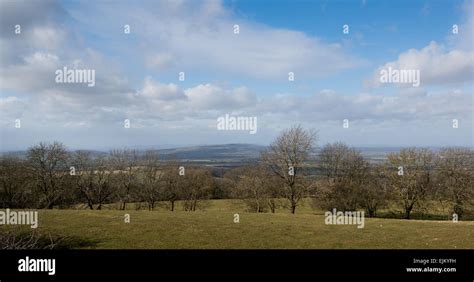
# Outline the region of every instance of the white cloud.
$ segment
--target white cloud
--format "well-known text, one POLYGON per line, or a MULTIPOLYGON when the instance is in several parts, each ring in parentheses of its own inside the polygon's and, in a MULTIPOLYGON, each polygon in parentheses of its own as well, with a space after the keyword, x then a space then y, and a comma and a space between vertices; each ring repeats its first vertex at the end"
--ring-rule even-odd
POLYGON ((474 75, 474 51, 454 50, 446 51, 444 47, 439 45, 435 42, 431 42, 430 44, 421 50, 411 49, 399 55, 398 60, 389 62, 378 68, 373 77, 373 86, 381 86, 380 79, 380 70, 390 68, 400 70, 420 70, 420 82, 421 86, 437 84, 447 84, 471 82, 474 75))
POLYGON ((266 110, 264 111, 258 110, 262 115, 267 114, 281 115, 282 119, 298 120, 302 122, 311 120, 318 121, 340 121, 344 119, 357 120, 370 120, 375 124, 393 120, 403 121, 424 120, 422 121, 449 120, 457 117, 466 120, 472 119, 472 93, 466 93, 460 90, 429 93, 422 89, 413 90, 409 89, 399 89, 396 94, 391 96, 376 94, 361 94, 349 96, 337 93, 326 89, 308 97, 296 99, 290 95, 281 98, 262 101, 258 106, 266 110), (283 107, 279 105, 290 105, 290 107, 283 107))
POLYGON ((154 82, 150 77, 146 77, 143 89, 137 95, 143 95, 145 98, 154 100, 155 99, 167 101, 171 100, 180 99, 185 99, 186 97, 181 89, 179 89, 177 85, 172 83, 168 84, 163 84, 154 82))
MULTIPOLYGON (((182 70, 237 75, 258 79, 286 79, 288 72, 294 72, 300 77, 310 77, 323 76, 359 66, 364 61, 353 56, 338 42, 327 42, 299 31, 271 27, 237 17, 219 1, 206 1, 202 2, 188 1, 177 2, 159 1, 152 4, 146 2, 139 7, 126 5, 122 2, 114 2, 114 9, 106 9, 103 3, 97 3, 100 9, 87 9, 87 11, 76 11, 75 19, 92 28, 101 27, 107 32, 111 25, 120 26, 125 22, 131 25, 133 40, 147 43, 134 45, 134 54, 142 57, 144 65, 161 70, 175 68, 182 70), (234 34, 233 27, 237 23, 240 27, 240 34, 234 34), (93 14, 97 11, 106 12, 106 16, 93 14), (87 14, 87 23, 83 16, 87 14)), ((111 32, 112 36, 124 36, 111 32)))
POLYGON ((463 22, 458 24, 460 33, 448 35, 446 44, 442 44, 432 41, 422 49, 411 49, 404 52, 399 55, 397 60, 389 62, 377 68, 372 78, 367 81, 367 85, 378 87, 383 86, 380 82, 380 70, 389 68, 411 70, 411 69, 420 70, 421 86, 452 84, 472 83, 474 75, 474 44, 473 40, 474 30, 474 5, 472 1, 466 1, 463 5, 462 9, 464 13, 464 17, 463 22))
POLYGON ((186 94, 190 101, 192 108, 203 110, 219 110, 238 109, 250 106, 255 105, 256 101, 256 96, 245 87, 241 87, 228 90, 222 89, 221 87, 210 84, 201 84, 186 90, 186 94))
POLYGON ((37 26, 32 29, 31 41, 35 47, 42 49, 55 49, 59 47, 64 41, 66 36, 65 31, 59 28, 48 26, 37 26))
POLYGON ((54 71, 60 66, 60 62, 58 58, 55 54, 44 52, 35 52, 35 53, 24 56, 22 62, 18 64, 12 65, 6 68, 1 67, 0 74, 2 82, 0 86, 0 89, 10 91, 31 92, 36 93, 46 89, 52 88, 54 84, 54 71))
POLYGON ((313 95, 299 97, 289 94, 258 98, 246 87, 225 88, 212 84, 201 84, 185 89, 175 85, 157 82, 147 78, 137 96, 131 92, 123 96, 93 97, 83 97, 66 92, 50 90, 26 102, 16 97, 0 98, 0 111, 2 111, 2 130, 7 130, 13 126, 14 119, 20 117, 27 128, 42 128, 47 132, 69 132, 75 136, 74 130, 89 128, 93 130, 103 129, 112 134, 117 134, 123 126, 124 119, 131 119, 133 129, 143 129, 142 136, 161 136, 158 132, 169 132, 184 130, 193 136, 201 136, 205 131, 215 135, 212 129, 217 117, 225 113, 236 113, 241 115, 258 117, 260 138, 258 142, 268 142, 275 132, 297 123, 320 129, 326 140, 339 140, 348 134, 352 137, 346 141, 364 144, 364 137, 368 144, 394 144, 391 135, 396 133, 401 135, 395 140, 409 144, 417 141, 432 142, 437 130, 442 130, 440 134, 441 142, 449 142, 448 136, 457 132, 448 132, 452 119, 458 119, 461 125, 458 135, 452 135, 452 143, 467 145, 472 142, 466 134, 472 126, 473 114, 472 94, 459 90, 430 93, 422 89, 401 89, 391 96, 364 93, 351 96, 341 94, 329 89, 325 89, 313 95), (351 126, 350 131, 341 131, 343 119, 349 119, 351 126), (175 99, 174 95, 184 95, 185 98, 175 99), (413 131, 407 136, 407 130, 413 131))
POLYGON ((0 114, 2 123, 0 124, 3 126, 12 126, 14 120, 18 118, 22 118, 24 112, 27 107, 27 103, 23 100, 13 96, 8 96, 10 97, 0 98, 0 114))

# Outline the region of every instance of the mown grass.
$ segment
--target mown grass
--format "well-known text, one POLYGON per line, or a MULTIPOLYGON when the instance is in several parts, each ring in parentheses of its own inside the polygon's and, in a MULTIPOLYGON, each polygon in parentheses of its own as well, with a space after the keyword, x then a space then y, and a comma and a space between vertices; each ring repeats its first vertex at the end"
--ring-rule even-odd
POLYGON ((359 249, 373 248, 378 249, 395 248, 423 248, 474 249, 474 221, 461 221, 457 223, 449 221, 366 218, 364 228, 358 229, 356 225, 325 225, 323 212, 314 212, 304 204, 296 215, 289 214, 286 210, 279 210, 277 214, 266 213, 260 214, 245 212, 245 207, 240 201, 224 200, 213 200, 204 211, 185 212, 178 208, 174 213, 161 208, 153 211, 135 210, 120 211, 111 209, 98 211, 84 210, 39 210, 39 225, 40 232, 81 239, 81 243, 73 248, 126 249, 253 249, 269 248, 288 249, 317 249, 321 248, 338 249, 354 248, 359 249), (124 213, 130 214, 130 223, 124 223, 124 213), (240 223, 234 223, 234 213, 240 214, 240 223))

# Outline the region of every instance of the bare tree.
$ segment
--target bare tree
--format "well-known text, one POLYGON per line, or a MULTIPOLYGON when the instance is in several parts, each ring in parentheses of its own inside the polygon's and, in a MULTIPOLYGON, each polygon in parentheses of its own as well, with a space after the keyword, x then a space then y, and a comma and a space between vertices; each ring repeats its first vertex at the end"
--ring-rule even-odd
POLYGON ((184 202, 183 205, 185 211, 196 211, 199 201, 207 198, 210 194, 212 188, 213 182, 212 175, 210 171, 205 169, 191 168, 187 168, 184 178, 185 182, 182 188, 182 198, 184 202))
POLYGON ((92 211, 93 207, 93 195, 94 185, 94 172, 95 168, 91 157, 89 152, 85 151, 77 151, 74 155, 73 164, 76 170, 74 177, 73 177, 75 185, 82 196, 86 198, 87 204, 92 211))
MULTIPOLYGON (((179 200, 182 195, 183 189, 185 184, 184 179, 184 175, 180 175, 180 167, 178 162, 176 159, 172 159, 167 161, 164 166, 163 187, 161 195, 163 200, 169 202, 169 207, 171 211, 175 211, 175 203, 179 200)), ((182 172, 185 174, 185 171, 182 172)))
POLYGON ((137 176, 138 154, 136 150, 125 149, 123 150, 111 150, 110 155, 111 164, 113 168, 116 175, 117 180, 119 184, 117 194, 120 200, 120 210, 125 210, 127 205, 132 199, 132 194, 133 190, 137 183, 137 176))
MULTIPOLYGON (((265 174, 265 190, 267 205, 271 213, 275 213, 277 208, 279 207, 279 198, 281 198, 281 179, 273 173, 266 168, 264 172, 265 174)), ((309 179, 305 179, 302 185, 306 185, 303 187, 308 187, 308 192, 310 192, 309 186, 313 183, 309 179)))
POLYGON ((283 188, 282 194, 289 201, 290 205, 291 213, 295 213, 300 200, 304 197, 309 187, 305 179, 304 165, 308 158, 317 136, 315 131, 309 130, 305 130, 299 125, 286 130, 278 136, 276 140, 271 144, 269 150, 263 153, 261 157, 263 162, 281 179, 283 188))
POLYGON ((31 166, 32 177, 33 177, 40 196, 40 203, 45 208, 52 209, 55 204, 57 204, 63 195, 65 190, 64 183, 65 179, 69 172, 67 165, 69 155, 65 147, 62 143, 55 142, 53 143, 41 143, 28 149, 27 154, 28 160, 31 166))
POLYGON ((160 165, 158 153, 157 151, 150 150, 145 153, 143 166, 142 186, 140 190, 141 198, 148 203, 148 210, 153 210, 155 206, 156 202, 160 201, 160 191, 163 184, 163 175, 164 177, 163 167, 160 165))
POLYGON ((321 150, 319 154, 321 168, 322 168, 325 174, 327 182, 330 183, 342 181, 342 179, 344 176, 344 171, 349 163, 347 159, 350 153, 350 148, 345 144, 341 142, 337 142, 332 144, 326 144, 321 150))
POLYGON ((353 148, 350 148, 343 143, 338 142, 333 144, 328 144, 323 147, 320 153, 320 161, 326 177, 326 184, 319 189, 319 197, 315 199, 318 204, 326 209, 331 209, 336 208, 340 210, 346 210, 351 211, 356 210, 359 205, 370 209, 368 205, 373 199, 369 199, 369 193, 362 197, 362 190, 368 190, 369 186, 369 163, 363 157, 361 153, 353 148))
POLYGON ((239 170, 240 174, 237 184, 234 190, 234 194, 239 198, 243 199, 251 211, 260 212, 265 212, 269 207, 274 213, 275 207, 274 199, 272 199, 273 194, 271 190, 273 188, 269 180, 271 176, 263 166, 256 164, 254 165, 250 165, 243 167, 239 170))
POLYGON ((86 199, 88 207, 92 210, 96 205, 96 209, 100 210, 105 202, 109 200, 114 192, 111 179, 113 173, 109 168, 108 160, 104 156, 100 156, 95 159, 92 158, 90 152, 82 151, 76 151, 74 158, 74 163, 76 166, 76 174, 74 177, 76 186, 83 197, 86 199))
POLYGON ((23 160, 16 157, 5 157, 0 160, 0 206, 6 208, 22 208, 27 205, 31 195, 30 186, 31 180, 27 172, 27 167, 23 160))
POLYGON ((386 170, 386 174, 389 179, 391 188, 397 201, 399 202, 403 209, 404 213, 404 218, 409 219, 412 211, 416 206, 421 204, 421 203, 432 188, 432 175, 434 167, 434 155, 430 150, 426 149, 406 148, 408 149, 403 149, 398 153, 393 153, 388 155, 388 166, 386 170))
POLYGON ((375 217, 377 214, 377 210, 382 207, 385 207, 391 198, 390 195, 389 182, 387 177, 384 173, 383 166, 374 166, 370 171, 365 177, 365 181, 362 182, 358 190, 359 194, 358 198, 360 206, 365 209, 368 216, 371 217, 375 217))
POLYGON ((438 171, 437 176, 438 189, 442 190, 437 194, 448 199, 453 204, 453 213, 457 214, 459 219, 461 219, 464 213, 466 206, 474 204, 473 200, 474 194, 474 154, 471 150, 463 148, 445 148, 440 151, 438 155, 437 162, 438 171))

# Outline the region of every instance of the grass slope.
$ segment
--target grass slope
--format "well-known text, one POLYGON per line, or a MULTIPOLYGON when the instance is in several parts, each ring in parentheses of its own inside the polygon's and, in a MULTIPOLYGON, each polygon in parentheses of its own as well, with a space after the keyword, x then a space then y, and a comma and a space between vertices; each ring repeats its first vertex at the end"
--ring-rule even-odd
POLYGON ((365 218, 365 228, 359 229, 354 225, 325 225, 323 213, 315 213, 302 207, 300 214, 292 215, 283 210, 275 214, 246 213, 239 203, 217 199, 207 210, 192 212, 177 211, 172 212, 161 209, 154 211, 142 211, 129 210, 125 211, 111 210, 92 211, 88 210, 39 210, 39 231, 76 238, 75 248, 126 249, 177 249, 190 248, 233 249, 248 248, 252 249, 267 248, 309 248, 313 249, 322 248, 337 249, 355 248, 359 249, 370 248, 457 248, 474 249, 474 222, 470 221, 454 223, 450 221, 382 219, 365 218), (240 213, 240 223, 233 223, 234 213, 240 213), (124 213, 130 214, 130 223, 124 223, 124 213))

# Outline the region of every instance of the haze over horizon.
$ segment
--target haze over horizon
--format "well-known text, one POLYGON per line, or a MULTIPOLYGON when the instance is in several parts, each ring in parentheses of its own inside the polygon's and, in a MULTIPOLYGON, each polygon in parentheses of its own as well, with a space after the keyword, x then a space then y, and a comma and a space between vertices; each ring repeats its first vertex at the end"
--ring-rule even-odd
MULTIPOLYGON (((70 147, 65 144, 67 149, 71 151, 78 151, 83 150, 90 151, 107 152, 114 149, 129 149, 141 151, 152 150, 164 151, 169 150, 175 150, 180 151, 185 150, 210 149, 214 149, 222 147, 227 147, 230 149, 237 147, 243 147, 247 146, 253 149, 259 148, 266 149, 268 145, 253 144, 247 143, 226 143, 224 144, 194 144, 172 145, 159 145, 139 146, 128 145, 121 147, 99 147, 95 148, 79 147, 70 147)), ((367 150, 377 150, 381 152, 389 152, 393 150, 397 151, 403 148, 429 148, 435 150, 444 148, 448 146, 409 146, 411 145, 403 146, 389 146, 385 145, 359 146, 356 145, 351 147, 353 147, 363 153, 367 150)), ((0 153, 26 152, 30 147, 25 148, 16 150, 0 150, 0 153)), ((314 150, 318 150, 328 143, 317 144, 314 146, 314 150)), ((455 147, 462 147, 474 150, 474 147, 462 146, 452 146, 455 147)))

